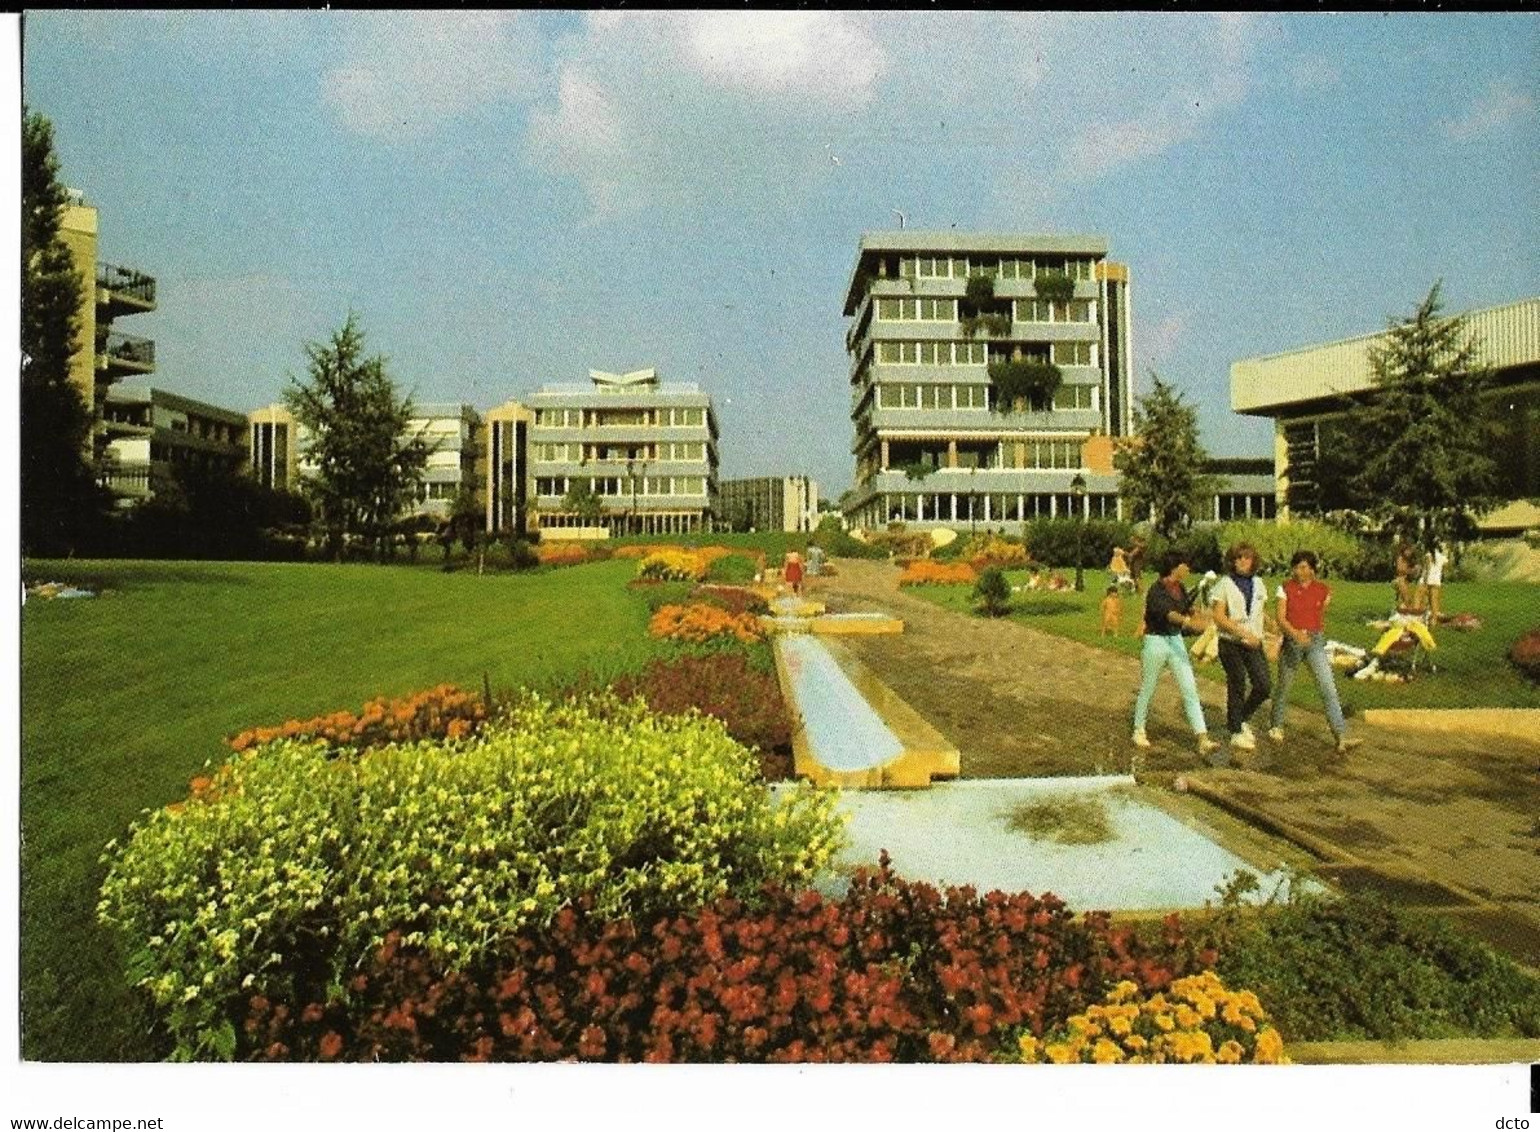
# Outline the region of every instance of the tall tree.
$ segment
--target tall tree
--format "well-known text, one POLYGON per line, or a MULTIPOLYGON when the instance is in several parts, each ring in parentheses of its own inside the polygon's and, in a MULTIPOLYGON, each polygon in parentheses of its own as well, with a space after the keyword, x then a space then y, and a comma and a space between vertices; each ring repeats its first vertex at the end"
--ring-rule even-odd
POLYGON ((1133 413, 1136 436, 1118 446, 1113 464, 1121 475, 1121 494, 1131 507, 1136 521, 1150 513, 1155 531, 1168 539, 1189 528, 1205 497, 1213 493, 1215 480, 1203 472, 1208 457, 1200 442, 1196 407, 1185 404, 1181 395, 1152 372, 1153 392, 1140 398, 1133 413))
POLYGON ((106 494, 97 486, 90 461, 91 413, 79 388, 71 380, 70 363, 78 347, 83 280, 59 232, 68 195, 60 179, 51 123, 44 116, 29 111, 24 113, 22 146, 20 441, 21 537, 24 553, 63 554, 74 552, 93 533, 106 508, 106 494))
POLYGON ((1348 499, 1385 531, 1404 541, 1431 549, 1440 541, 1470 537, 1480 516, 1498 505, 1498 466, 1492 455, 1491 415, 1482 412, 1481 395, 1491 384, 1491 371, 1479 362, 1479 344, 1462 317, 1441 317, 1441 283, 1436 283, 1410 318, 1391 322, 1386 338, 1368 351, 1374 392, 1350 409, 1345 428, 1335 431, 1334 440, 1341 448, 1338 464, 1358 469, 1348 480, 1348 499))
POLYGON ((304 481, 304 490, 314 504, 332 558, 340 561, 348 535, 361 535, 379 550, 395 519, 415 497, 430 449, 422 439, 405 435, 414 411, 410 398, 399 394, 381 356, 364 357, 364 335, 352 313, 327 343, 306 343, 310 371, 306 382, 291 379, 284 399, 297 420, 310 433, 306 459, 315 469, 304 481))

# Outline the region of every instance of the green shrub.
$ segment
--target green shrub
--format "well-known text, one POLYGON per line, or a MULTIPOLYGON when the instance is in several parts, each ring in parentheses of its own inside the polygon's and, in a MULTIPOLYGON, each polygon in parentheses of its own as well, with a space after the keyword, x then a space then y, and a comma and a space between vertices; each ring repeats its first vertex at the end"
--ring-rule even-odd
POLYGON ((706 580, 710 582, 741 585, 753 582, 757 572, 757 565, 754 559, 742 555, 730 554, 716 559, 709 564, 706 571, 706 580))
POLYGON ((1080 551, 1080 564, 1087 569, 1101 569, 1107 565, 1116 546, 1127 548, 1133 536, 1131 524, 1116 520, 1094 519, 1083 522, 1073 518, 1039 518, 1030 522, 1025 529, 1025 546, 1033 560, 1057 568, 1073 567, 1076 563, 1077 546, 1080 551))
POLYGON ((196 799, 146 814, 121 845, 109 843, 98 918, 122 932, 132 982, 150 994, 177 1044, 177 1056, 232 1056, 235 1018, 251 994, 288 995, 296 979, 328 978, 337 988, 392 928, 453 969, 474 961, 525 926, 547 923, 559 908, 585 897, 600 916, 621 916, 694 906, 728 893, 752 894, 767 882, 805 884, 832 858, 840 834, 831 794, 802 789, 774 804, 758 780, 757 760, 713 719, 651 715, 640 701, 551 704, 530 696, 471 741, 390 746, 356 758, 332 759, 322 746, 280 741, 233 758, 196 799))
POLYGON ((1052 302, 1067 302, 1074 296, 1075 281, 1066 274, 1055 272, 1043 272, 1036 275, 1034 283, 1035 294, 1040 298, 1052 302))
POLYGON ((888 558, 887 551, 851 537, 838 518, 831 516, 821 521, 809 540, 811 545, 819 545, 830 558, 839 557, 865 559, 888 558))
POLYGON ((1013 411, 1020 407, 1035 409, 1048 406, 1062 382, 1062 371, 1051 363, 1031 360, 1017 361, 1002 360, 989 363, 988 374, 995 391, 993 409, 1001 413, 1013 411))
POLYGON ((1183 554, 1194 573, 1201 574, 1207 571, 1224 573, 1223 548, 1219 541, 1217 528, 1209 526, 1192 528, 1169 540, 1156 535, 1149 536, 1144 568, 1152 574, 1162 554, 1169 550, 1176 550, 1183 554))
POLYGON ((1217 970, 1229 984, 1250 987, 1266 1004, 1287 1040, 1392 1040, 1470 1036, 1485 1037, 1540 1036, 1540 980, 1489 948, 1460 934, 1445 920, 1429 913, 1400 910, 1370 896, 1295 895, 1287 901, 1265 907, 1251 919, 1222 911, 1217 970))
POLYGON ((996 567, 989 567, 980 574, 973 590, 973 598, 983 614, 993 617, 1003 616, 1010 611, 1010 586, 1002 570, 996 567))
POLYGON ((1283 575, 1288 572, 1290 559, 1295 551, 1306 549, 1315 551, 1320 563, 1320 572, 1323 576, 1346 578, 1349 571, 1357 568, 1366 553, 1365 543, 1358 536, 1321 522, 1310 520, 1295 520, 1285 525, 1259 520, 1247 520, 1221 524, 1214 533, 1220 550, 1240 542, 1248 542, 1258 549, 1260 573, 1283 575))

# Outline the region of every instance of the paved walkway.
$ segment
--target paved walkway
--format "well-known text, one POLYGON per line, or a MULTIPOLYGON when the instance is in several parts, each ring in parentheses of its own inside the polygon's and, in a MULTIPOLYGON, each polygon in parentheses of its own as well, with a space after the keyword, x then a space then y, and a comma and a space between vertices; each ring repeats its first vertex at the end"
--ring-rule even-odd
MULTIPOLYGON (((1292 707, 1285 723, 1292 740, 1281 748, 1259 740, 1275 764, 1265 771, 1207 768, 1196 756, 1173 683, 1167 677, 1157 693, 1148 729, 1155 746, 1142 761, 1143 780, 1186 787, 1313 851, 1321 872, 1347 887, 1367 887, 1404 903, 1442 907, 1512 954, 1540 968, 1540 745, 1472 735, 1430 735, 1355 724, 1366 744, 1343 761, 1335 760, 1323 717, 1292 707)), ((852 639, 847 643, 867 666, 960 749, 963 777, 987 778, 1128 772, 1134 752, 1129 740, 1132 704, 1139 682, 1138 660, 1047 634, 1016 622, 955 614, 897 589, 898 568, 886 562, 839 560, 833 578, 818 578, 814 595, 836 611, 886 610, 906 621, 903 635, 852 639)), ((1216 735, 1223 730, 1223 684, 1199 680, 1206 715, 1216 735)))

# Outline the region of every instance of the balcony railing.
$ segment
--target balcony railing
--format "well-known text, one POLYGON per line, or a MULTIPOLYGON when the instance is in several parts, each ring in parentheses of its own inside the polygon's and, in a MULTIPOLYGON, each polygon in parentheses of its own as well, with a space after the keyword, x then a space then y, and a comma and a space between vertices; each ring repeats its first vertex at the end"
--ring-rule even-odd
POLYGON ((143 497, 151 494, 151 467, 147 464, 134 465, 105 462, 98 465, 97 478, 99 485, 109 490, 117 496, 143 497))
POLYGON ((153 306, 156 301, 156 279, 136 270, 111 264, 98 262, 96 278, 99 286, 115 293, 131 297, 153 306))
POLYGON ((155 364, 155 342, 151 340, 116 332, 108 332, 102 351, 103 357, 112 361, 126 363, 135 366, 153 368, 155 364))

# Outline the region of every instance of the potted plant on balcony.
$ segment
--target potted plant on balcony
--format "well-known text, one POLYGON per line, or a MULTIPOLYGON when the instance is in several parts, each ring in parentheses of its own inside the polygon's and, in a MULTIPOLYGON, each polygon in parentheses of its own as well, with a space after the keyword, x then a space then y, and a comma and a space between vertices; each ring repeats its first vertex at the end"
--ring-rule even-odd
POLYGON ((1058 367, 1049 362, 1030 359, 1014 359, 991 362, 988 368, 989 377, 995 389, 993 408, 998 412, 1021 411, 1024 407, 1040 410, 1050 405, 1054 394, 1062 383, 1062 373, 1058 367))
POLYGON ((1047 272, 1036 275, 1034 283, 1036 295, 1043 300, 1057 303, 1068 302, 1074 296, 1075 282, 1068 275, 1056 272, 1047 272))

